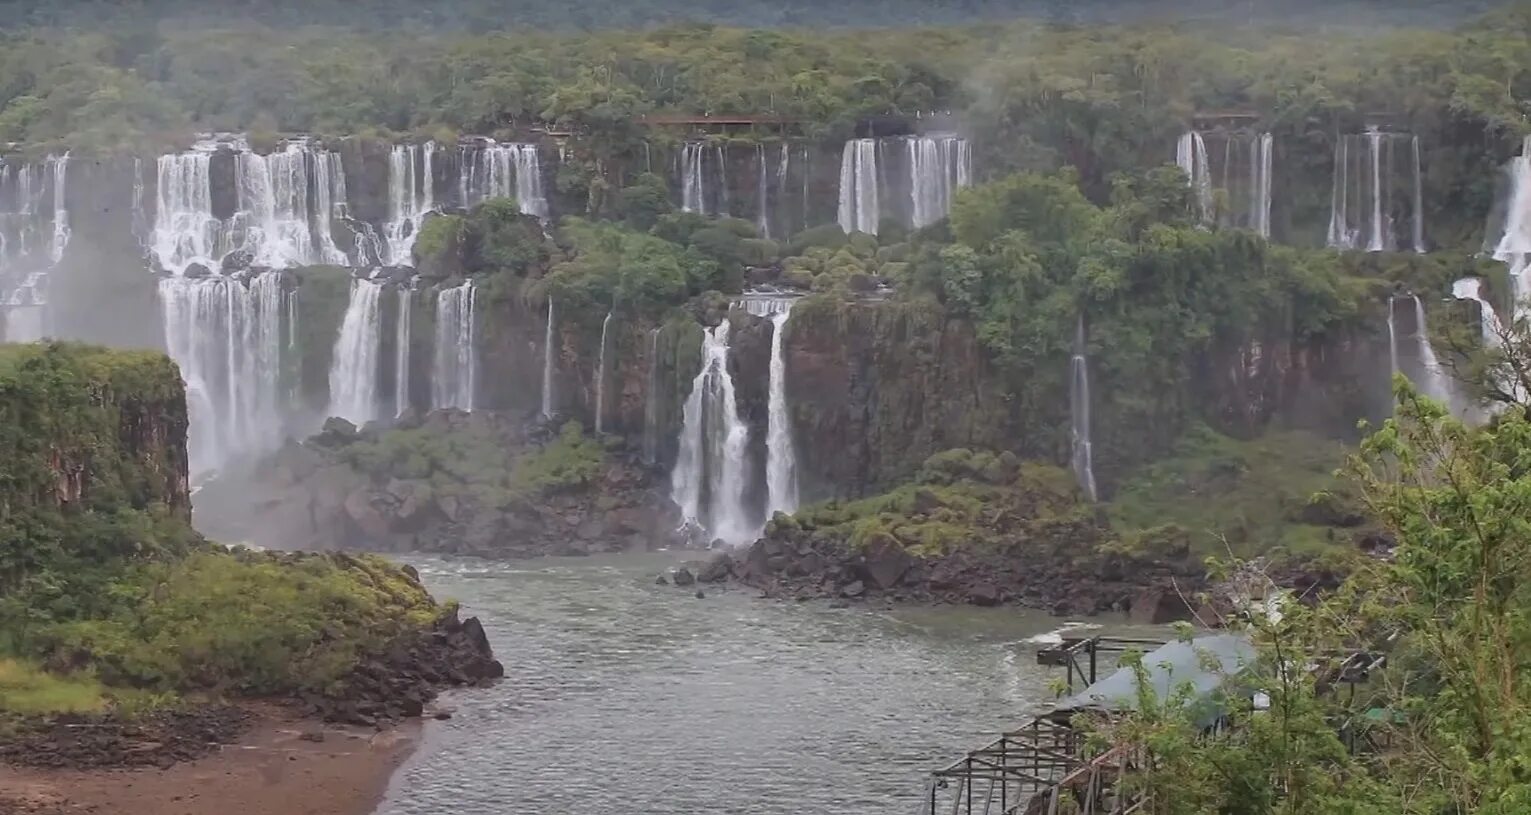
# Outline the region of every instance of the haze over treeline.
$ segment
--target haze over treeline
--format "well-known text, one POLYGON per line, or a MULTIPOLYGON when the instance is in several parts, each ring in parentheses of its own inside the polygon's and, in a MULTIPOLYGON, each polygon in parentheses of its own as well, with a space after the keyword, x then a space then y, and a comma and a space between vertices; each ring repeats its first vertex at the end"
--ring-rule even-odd
POLYGON ((1256 0, 847 0, 831 3, 794 0, 587 0, 573 3, 550 0, 445 0, 419 3, 406 0, 316 0, 307 3, 294 0, 188 2, 184 0, 82 0, 50 2, 35 0, 0 1, 0 27, 36 25, 99 28, 161 20, 186 27, 249 20, 275 26, 332 25, 371 29, 404 26, 463 31, 509 30, 528 26, 591 29, 645 26, 691 21, 751 26, 872 26, 947 25, 986 20, 1029 18, 1066 22, 1122 22, 1152 20, 1278 21, 1303 24, 1408 25, 1443 25, 1505 4, 1504 0, 1346 0, 1340 2, 1256 0))

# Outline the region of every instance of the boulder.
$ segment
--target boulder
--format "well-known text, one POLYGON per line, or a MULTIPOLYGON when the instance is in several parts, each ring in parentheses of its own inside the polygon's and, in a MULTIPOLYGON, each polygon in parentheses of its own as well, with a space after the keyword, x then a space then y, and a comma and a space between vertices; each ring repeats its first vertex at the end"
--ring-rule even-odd
POLYGON ((999 605, 1003 602, 1004 596, 1002 590, 994 583, 986 581, 968 587, 965 594, 967 602, 973 605, 983 607, 991 607, 999 605))
POLYGON ((675 570, 673 577, 674 586, 685 587, 693 585, 697 581, 692 572, 684 565, 675 570))
POLYGON ((898 541, 885 534, 877 534, 867 547, 864 559, 866 574, 873 586, 882 589, 894 588, 913 563, 913 559, 898 541))
POLYGON ((344 506, 346 515, 358 530, 369 540, 376 541, 386 538, 390 535, 390 522, 372 502, 370 490, 362 488, 352 491, 345 499, 344 506))
POLYGON ((863 596, 866 591, 866 587, 862 581, 858 580, 850 583, 844 586, 840 589, 840 596, 847 598, 857 598, 863 596))
POLYGON ((716 583, 725 581, 733 575, 733 558, 726 552, 718 552, 699 570, 696 576, 698 581, 704 583, 716 583))
POLYGON ((1194 619, 1193 612, 1179 594, 1172 590, 1150 587, 1139 591, 1130 601, 1129 618, 1134 625, 1157 625, 1194 619))
POLYGON ((248 250, 242 249, 237 249, 224 256, 220 265, 221 274, 225 276, 232 276, 250 269, 254 261, 254 254, 248 250))

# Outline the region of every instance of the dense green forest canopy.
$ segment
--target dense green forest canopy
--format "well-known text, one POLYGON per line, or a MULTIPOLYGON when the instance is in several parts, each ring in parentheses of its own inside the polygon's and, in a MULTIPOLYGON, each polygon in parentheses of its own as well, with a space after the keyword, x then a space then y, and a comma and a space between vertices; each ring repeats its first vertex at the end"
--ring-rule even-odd
MULTIPOLYGON (((421 30, 384 39, 360 26, 369 16, 351 11, 346 26, 278 28, 233 14, 199 23, 196 14, 158 23, 151 8, 141 17, 99 29, 53 26, 0 29, 0 143, 96 150, 160 147, 200 130, 437 136, 514 131, 542 121, 585 134, 598 149, 618 150, 638 137, 635 118, 645 113, 774 114, 790 119, 798 136, 846 136, 868 116, 951 111, 991 152, 980 165, 1002 171, 1073 162, 1093 182, 1137 158, 1135 146, 1178 131, 1198 111, 1256 111, 1265 125, 1303 138, 1332 129, 1337 118, 1383 112, 1452 142, 1524 131, 1531 91, 1531 7, 1521 2, 1447 29, 1366 26, 1314 31, 1208 22, 1081 26, 1025 20, 998 25, 910 29, 743 29, 688 22, 644 31, 567 32, 529 27, 474 26, 474 33, 421 30)), ((1418 8, 1461 8, 1463 4, 1419 3, 1418 8)), ((1284 26, 1306 21, 1288 8, 1284 26)), ((1376 12, 1360 21, 1402 19, 1376 12)))
POLYGON ((411 27, 460 31, 505 30, 528 26, 589 29, 647 26, 686 21, 703 21, 753 26, 829 25, 854 27, 961 23, 978 19, 1034 18, 1071 22, 1114 22, 1151 19, 1207 19, 1236 21, 1284 19, 1301 13, 1317 23, 1381 24, 1442 24, 1501 5, 1495 0, 1350 0, 1346 2, 1251 0, 849 0, 831 4, 794 0, 711 0, 707 3, 672 0, 631 0, 627 2, 552 2, 548 0, 446 0, 442 2, 411 2, 407 0, 311 0, 305 3, 288 0, 190 2, 177 0, 38 2, 34 0, 0 1, 0 20, 15 24, 93 27, 147 19, 164 19, 194 25, 240 19, 274 25, 336 25, 376 29, 411 27))

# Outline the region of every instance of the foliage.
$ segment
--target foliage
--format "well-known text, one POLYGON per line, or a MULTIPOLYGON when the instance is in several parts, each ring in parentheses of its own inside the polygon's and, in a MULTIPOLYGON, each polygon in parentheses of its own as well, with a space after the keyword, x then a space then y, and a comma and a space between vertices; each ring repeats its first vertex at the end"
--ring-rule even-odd
POLYGON ((538 450, 523 457, 517 462, 511 483, 515 488, 529 493, 542 494, 581 489, 592 484, 603 472, 605 452, 599 440, 584 435, 582 426, 577 422, 568 422, 561 429, 556 439, 538 450))
POLYGON ((40 669, 33 663, 12 659, 0 658, 0 713, 27 715, 62 713, 87 713, 98 712, 106 706, 102 685, 91 676, 55 676, 40 669))

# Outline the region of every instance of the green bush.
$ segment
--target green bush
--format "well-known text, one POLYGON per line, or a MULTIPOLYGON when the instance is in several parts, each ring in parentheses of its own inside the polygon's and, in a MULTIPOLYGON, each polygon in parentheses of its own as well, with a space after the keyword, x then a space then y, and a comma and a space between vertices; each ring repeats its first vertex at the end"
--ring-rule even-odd
POLYGON ((597 439, 585 436, 579 422, 567 422, 561 429, 558 438, 538 451, 525 456, 517 462, 512 480, 513 486, 520 491, 542 494, 585 488, 600 477, 604 469, 604 449, 597 439))

